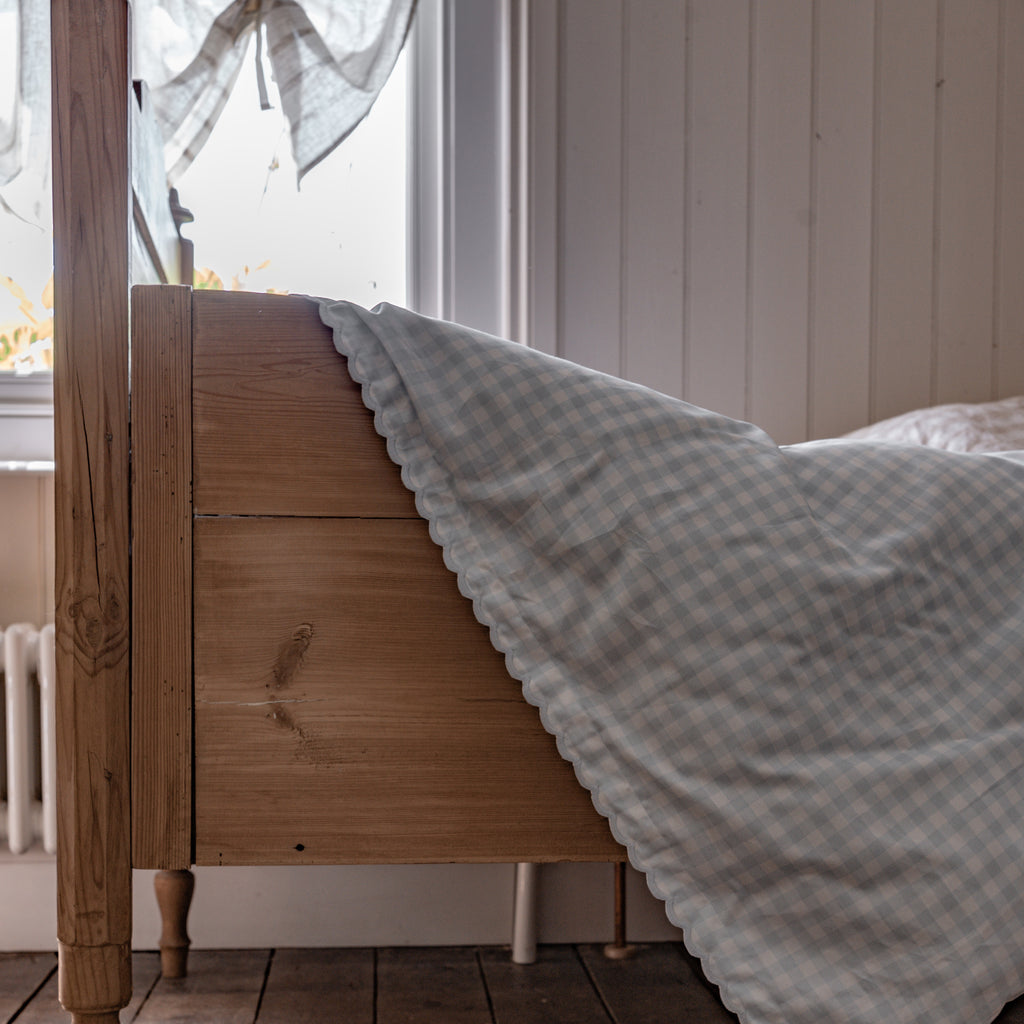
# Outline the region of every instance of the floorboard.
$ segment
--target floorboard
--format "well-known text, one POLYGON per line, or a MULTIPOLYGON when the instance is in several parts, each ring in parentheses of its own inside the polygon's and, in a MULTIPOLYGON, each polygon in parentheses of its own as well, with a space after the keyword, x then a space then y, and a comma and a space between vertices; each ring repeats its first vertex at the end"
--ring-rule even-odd
POLYGON ((374 1024, 375 974, 375 952, 371 949, 282 949, 276 951, 271 962, 264 994, 259 1011, 259 1024, 374 1024))
POLYGON ((538 949, 538 961, 530 965, 513 964, 506 949, 487 948, 481 951, 480 956, 493 1009, 495 1024, 607 1024, 613 1021, 592 985, 575 948, 571 946, 543 946, 538 949))
POLYGON ((439 947, 430 949, 390 948, 379 950, 377 964, 377 1024, 490 1024, 491 1018, 486 991, 482 983, 476 949, 469 947, 439 947))
MULTIPOLYGON (((266 950, 246 950, 242 951, 193 951, 189 956, 187 977, 183 979, 159 979, 134 1018, 134 1024, 222 1024, 251 1024, 255 1021, 271 954, 266 950)), ((128 1014, 122 1014, 122 1021, 132 1021, 128 1014)))
POLYGON ((56 955, 51 954, 0 954, 0 1021, 8 1021, 26 1006, 51 974, 56 975, 56 955))
POLYGON ((664 1024, 667 1007, 674 1007, 679 1019, 687 1024, 736 1024, 738 1018, 722 1006, 714 989, 704 978, 696 962, 677 944, 636 945, 632 958, 618 960, 608 959, 603 954, 601 946, 580 946, 579 953, 585 967, 616 1024, 664 1024))
MULTIPOLYGON (((513 965, 507 948, 493 947, 222 951, 192 951, 188 979, 166 980, 159 977, 159 956, 154 953, 136 953, 133 959, 134 996, 121 1017, 122 1024, 525 1024, 736 1024, 736 1017, 724 1009, 696 963, 677 942, 637 946, 634 958, 622 961, 605 960, 600 946, 540 946, 537 964, 513 965)), ((0 954, 0 1024, 70 1024, 57 999, 56 957, 52 954, 0 954)), ((1008 1005, 995 1024, 1024 1024, 1024 997, 1008 1005)))
MULTIPOLYGON (((0 1022, 14 1021, 18 1024, 67 1024, 71 1017, 60 1007, 58 996, 58 981, 56 969, 56 956, 52 954, 42 954, 34 958, 49 966, 44 983, 38 987, 33 996, 16 1016, 8 1008, 7 996, 9 979, 4 974, 2 957, 0 959, 0 1022)), ((159 955, 155 953, 136 953, 133 957, 133 994, 131 1002, 122 1014, 122 1021, 131 1022, 160 975, 159 955)))

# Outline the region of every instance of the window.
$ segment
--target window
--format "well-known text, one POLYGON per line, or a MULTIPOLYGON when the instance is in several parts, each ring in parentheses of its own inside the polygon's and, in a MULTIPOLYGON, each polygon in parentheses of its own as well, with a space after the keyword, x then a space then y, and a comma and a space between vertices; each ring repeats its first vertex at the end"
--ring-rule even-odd
MULTIPOLYGON (((49 225, 6 212, 0 214, 0 387, 0 467, 45 469, 53 457, 52 416, 52 290, 52 246, 49 225)), ((26 179, 2 190, 3 197, 13 210, 31 213, 33 206, 43 202, 48 210, 49 194, 40 183, 26 179)))
MULTIPOLYGON (((52 298, 48 287, 52 266, 52 249, 49 230, 50 197, 42 150, 21 174, 0 189, 0 256, 0 379, 48 368, 51 364, 50 313, 52 298)), ((22 65, 19 50, 21 27, 19 9, 0 11, 0 181, 12 174, 26 159, 33 132, 49 131, 49 125, 38 125, 39 111, 34 104, 26 106, 20 99, 20 85, 26 81, 45 82, 48 76, 47 54, 41 54, 37 63, 22 65)), ((35 39, 35 29, 30 29, 28 39, 35 39)))
POLYGON ((369 307, 380 301, 406 304, 407 55, 403 54, 369 115, 332 154, 306 174, 298 191, 285 121, 280 109, 260 110, 255 71, 255 43, 251 43, 232 96, 206 145, 177 184, 181 202, 193 211, 196 221, 185 232, 194 241, 196 268, 211 268, 228 288, 234 283, 250 290, 271 290, 346 298, 369 307))
MULTIPOLYGON (((185 231, 195 243, 196 266, 211 268, 227 288, 235 278, 241 286, 348 298, 369 307, 384 299, 499 334, 515 335, 511 288, 516 219, 512 201, 516 154, 511 132, 510 37, 519 0, 419 0, 410 43, 370 115, 335 152, 307 174, 298 193, 281 111, 259 110, 253 44, 222 122, 178 185, 180 198, 197 218, 185 231)), ((31 302, 30 314, 45 325, 50 313, 45 300, 53 260, 48 226, 0 213, 0 283, 8 273, 25 294, 23 299, 0 287, 0 325, 24 318, 23 301, 31 302)), ((0 372, 0 460, 52 457, 52 426, 46 414, 50 384, 46 375, 13 380, 12 372, 0 372)), ((18 179, 1 193, 13 205, 48 212, 50 198, 28 193, 36 184, 18 179)), ((37 338, 35 355, 48 359, 48 338, 37 338)), ((0 50, 11 48, 13 34, 0 30, 0 50)), ((13 100, 0 84, 0 105, 13 100)))

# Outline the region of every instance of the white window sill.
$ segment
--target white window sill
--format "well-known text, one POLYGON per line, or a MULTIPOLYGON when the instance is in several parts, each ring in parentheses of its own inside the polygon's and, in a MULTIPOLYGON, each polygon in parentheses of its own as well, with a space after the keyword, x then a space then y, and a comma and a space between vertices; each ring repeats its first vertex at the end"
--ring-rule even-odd
POLYGON ((54 451, 53 426, 52 374, 42 373, 26 377, 0 375, 0 469, 28 472, 50 472, 53 468, 54 451))

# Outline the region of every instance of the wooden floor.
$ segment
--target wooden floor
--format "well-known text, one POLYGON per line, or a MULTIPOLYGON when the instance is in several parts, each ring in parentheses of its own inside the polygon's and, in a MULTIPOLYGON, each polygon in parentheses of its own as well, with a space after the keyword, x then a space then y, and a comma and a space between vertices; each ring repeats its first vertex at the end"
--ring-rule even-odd
MULTIPOLYGON (((495 947, 470 948, 216 951, 191 953, 189 978, 178 981, 160 979, 156 953, 134 955, 134 998, 122 1016, 122 1024, 429 1024, 735 1024, 737 1018, 725 1010, 693 962, 678 943, 639 946, 634 959, 607 961, 598 946, 544 946, 535 965, 512 965, 507 949, 495 947)), ((0 1024, 66 1024, 70 1018, 58 1007, 55 957, 51 954, 0 954, 0 1024)), ((1024 1024, 1024 998, 1010 1005, 998 1019, 998 1024, 1024 1024)))

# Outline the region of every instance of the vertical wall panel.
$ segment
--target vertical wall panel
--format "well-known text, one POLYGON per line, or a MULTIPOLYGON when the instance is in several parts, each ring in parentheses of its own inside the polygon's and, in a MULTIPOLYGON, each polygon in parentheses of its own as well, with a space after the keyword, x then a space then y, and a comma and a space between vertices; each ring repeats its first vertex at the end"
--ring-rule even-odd
POLYGON ((938 0, 907 0, 898 4, 877 4, 876 58, 877 62, 875 140, 875 236, 871 419, 883 419, 930 403, 933 311, 934 176, 938 0))
POLYGON ((749 126, 749 56, 750 0, 691 0, 688 143, 687 234, 687 356, 685 397, 696 404, 742 419, 746 414, 748 172, 749 126))
POLYGON ((994 243, 998 13, 998 0, 944 0, 938 181, 940 190, 937 282, 937 314, 935 401, 983 401, 991 395, 994 279, 994 243))
POLYGON ((997 389, 993 398, 1024 394, 1024 130, 1024 5, 1017 0, 1004 0, 1003 6, 1000 98, 999 153, 997 211, 997 319, 996 351, 997 389))
MULTIPOLYGON (((538 82, 558 80, 556 216, 532 223, 556 257, 559 351, 580 362, 673 392, 682 373, 682 396, 698 404, 755 421, 782 443, 830 435, 938 401, 981 400, 1024 391, 1024 16, 1021 0, 559 0, 558 43, 545 50, 558 67, 534 70, 538 82)), ((536 0, 538 20, 551 21, 551 4, 536 0)))
POLYGON ((623 132, 622 77, 623 20, 620 0, 563 0, 560 34, 562 71, 562 148, 561 241, 562 245, 560 355, 616 376, 621 373, 621 243, 623 132))
POLYGON ((546 2, 529 6, 528 65, 528 180, 526 189, 529 208, 527 232, 529 297, 527 344, 549 354, 556 354, 558 350, 560 273, 559 186, 561 123, 559 44, 559 10, 557 4, 546 2))
POLYGON ((808 377, 808 276, 810 228, 810 168, 812 49, 812 0, 779 0, 770 4, 755 4, 753 60, 754 104, 754 170, 751 251, 752 339, 749 417, 782 444, 806 437, 808 377))
POLYGON ((651 0, 626 5, 625 18, 624 195, 622 267, 623 299, 623 376, 677 397, 682 394, 684 339, 683 313, 685 294, 683 274, 684 224, 686 36, 686 5, 678 0, 651 0))
POLYGON ((874 60, 874 8, 861 0, 827 0, 817 6, 815 84, 813 263, 812 268, 810 433, 812 437, 834 436, 862 425, 869 414, 872 221, 874 60))

